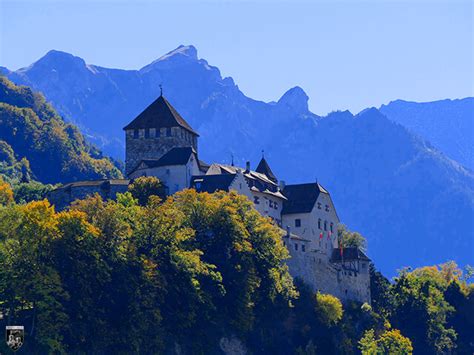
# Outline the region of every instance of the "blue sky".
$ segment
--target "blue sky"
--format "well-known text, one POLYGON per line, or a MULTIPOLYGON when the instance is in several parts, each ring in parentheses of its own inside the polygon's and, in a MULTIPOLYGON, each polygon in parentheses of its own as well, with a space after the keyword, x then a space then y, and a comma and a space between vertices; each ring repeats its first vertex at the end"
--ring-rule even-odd
POLYGON ((198 55, 219 68, 224 76, 232 76, 243 92, 250 97, 266 101, 276 100, 288 89, 299 84, 310 96, 310 107, 315 113, 322 114, 339 109, 349 109, 355 113, 366 107, 377 106, 395 99, 428 101, 445 98, 459 98, 474 95, 473 5, 471 1, 313 1, 123 1, 44 1, 0 0, 0 65, 13 69, 29 65, 51 49, 63 50, 82 57, 89 63, 108 67, 138 69, 181 44, 194 44, 198 50, 198 55))

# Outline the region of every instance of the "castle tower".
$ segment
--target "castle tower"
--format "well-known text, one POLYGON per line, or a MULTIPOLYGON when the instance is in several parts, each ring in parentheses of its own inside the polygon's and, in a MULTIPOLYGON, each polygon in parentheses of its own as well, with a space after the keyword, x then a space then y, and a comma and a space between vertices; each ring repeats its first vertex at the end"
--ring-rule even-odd
POLYGON ((129 124, 123 128, 126 134, 126 146, 125 169, 127 176, 143 160, 157 160, 174 147, 192 147, 197 153, 197 139, 199 136, 166 99, 161 95, 152 103, 129 124))

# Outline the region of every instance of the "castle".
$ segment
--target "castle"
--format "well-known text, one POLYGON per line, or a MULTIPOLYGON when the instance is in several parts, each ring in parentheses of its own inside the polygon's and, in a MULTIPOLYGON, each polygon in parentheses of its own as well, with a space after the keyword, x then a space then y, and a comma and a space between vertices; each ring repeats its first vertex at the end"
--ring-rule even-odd
MULTIPOLYGON (((287 262, 291 275, 303 280, 315 291, 332 294, 344 301, 352 300, 370 303, 370 291, 369 258, 358 248, 338 248, 338 240, 337 227, 340 221, 329 192, 317 182, 304 184, 286 185, 276 177, 263 155, 256 169, 252 170, 248 161, 245 168, 215 163, 209 165, 198 158, 198 134, 161 94, 156 100, 124 128, 126 140, 126 151, 125 168, 127 177, 131 180, 141 176, 154 176, 160 179, 166 187, 167 195, 188 188, 192 188, 199 192, 229 191, 234 190, 250 199, 259 213, 270 218, 281 228, 283 241, 289 252, 291 257, 287 262)), ((52 201, 60 207, 66 205, 76 198, 82 198, 88 193, 98 193, 107 198, 114 198, 116 193, 126 191, 129 180, 108 180, 104 181, 71 183, 53 192, 50 197, 52 201)))

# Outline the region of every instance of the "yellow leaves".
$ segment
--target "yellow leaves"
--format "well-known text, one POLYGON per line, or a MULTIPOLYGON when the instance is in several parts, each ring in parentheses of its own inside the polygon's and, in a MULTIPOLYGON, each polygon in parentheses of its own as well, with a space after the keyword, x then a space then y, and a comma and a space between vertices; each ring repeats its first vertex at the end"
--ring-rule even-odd
POLYGON ((316 295, 316 299, 317 303, 316 308, 316 312, 319 319, 325 324, 329 326, 337 324, 342 318, 343 314, 343 308, 340 300, 336 297, 329 294, 323 294, 318 292, 316 295))
POLYGON ((0 206, 3 205, 9 205, 13 203, 14 199, 13 192, 10 185, 2 180, 0 176, 0 206))

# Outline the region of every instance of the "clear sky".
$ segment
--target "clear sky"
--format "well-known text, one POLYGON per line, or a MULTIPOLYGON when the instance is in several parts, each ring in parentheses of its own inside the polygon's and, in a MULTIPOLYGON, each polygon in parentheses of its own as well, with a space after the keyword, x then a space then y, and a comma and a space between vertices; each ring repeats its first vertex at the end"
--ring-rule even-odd
POLYGON ((232 76, 243 92, 253 98, 266 101, 276 100, 289 88, 300 85, 310 97, 310 107, 315 113, 322 114, 339 109, 349 109, 355 113, 368 106, 377 106, 395 99, 428 101, 445 98, 459 98, 474 95, 474 75, 473 2, 452 0, 360 1, 256 1, 150 1, 88 1, 0 0, 0 65, 14 70, 30 64, 52 49, 63 50, 84 58, 87 63, 116 68, 138 69, 181 44, 192 44, 197 47, 199 56, 219 68, 224 76, 232 76))

